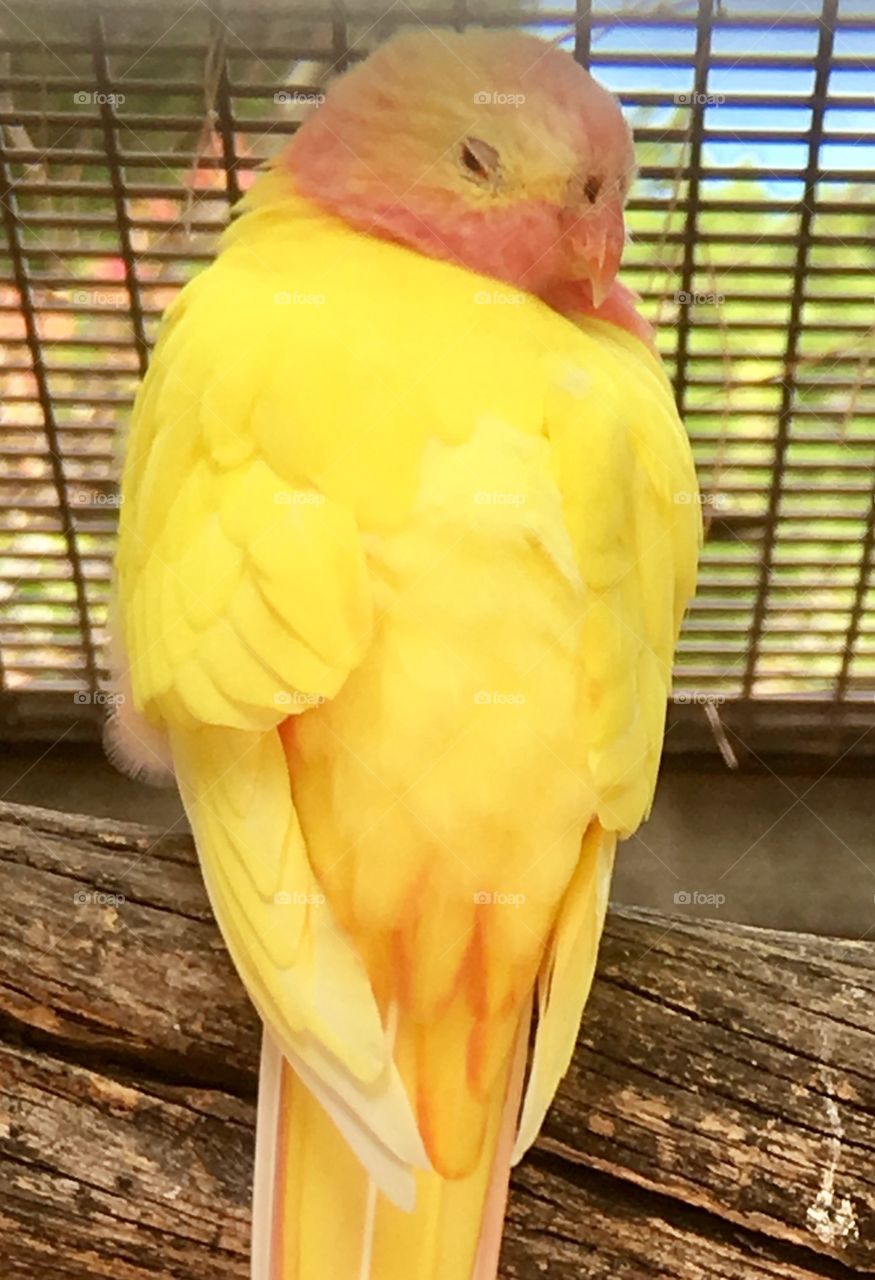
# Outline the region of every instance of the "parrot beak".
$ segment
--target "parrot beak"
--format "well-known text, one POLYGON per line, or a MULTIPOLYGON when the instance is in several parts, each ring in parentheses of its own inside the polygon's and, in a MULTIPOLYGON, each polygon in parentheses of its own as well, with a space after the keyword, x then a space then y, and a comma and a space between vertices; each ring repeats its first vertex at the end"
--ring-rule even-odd
POLYGON ((602 305, 613 284, 619 268, 625 241, 625 229, 622 200, 608 197, 582 207, 576 199, 565 209, 566 234, 564 239, 566 246, 567 279, 587 281, 591 288, 593 303, 596 308, 602 305))

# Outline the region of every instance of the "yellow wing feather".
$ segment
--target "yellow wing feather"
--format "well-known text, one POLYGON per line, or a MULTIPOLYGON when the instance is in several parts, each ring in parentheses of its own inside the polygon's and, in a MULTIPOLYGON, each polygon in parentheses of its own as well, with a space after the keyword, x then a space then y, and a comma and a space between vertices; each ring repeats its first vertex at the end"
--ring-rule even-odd
POLYGON ((694 588, 701 529, 697 482, 690 449, 662 369, 642 344, 611 325, 583 320, 581 338, 586 348, 576 357, 587 371, 584 389, 569 391, 568 378, 552 402, 548 429, 555 451, 557 477, 580 572, 587 589, 581 662, 585 677, 584 725, 601 826, 624 837, 634 831, 650 810, 659 762, 674 649, 683 612, 694 588))
POLYGON ((615 328, 592 321, 580 321, 584 338, 599 344, 586 364, 587 380, 565 374, 548 427, 555 450, 557 476, 586 593, 582 636, 583 726, 596 801, 594 818, 584 838, 578 865, 561 902, 539 977, 539 1023, 514 1157, 517 1161, 535 1138, 572 1055, 583 1010, 591 986, 606 907, 617 839, 633 832, 649 813, 659 768, 674 650, 684 610, 694 590, 702 528, 697 482, 690 448, 661 366, 642 345, 615 328))

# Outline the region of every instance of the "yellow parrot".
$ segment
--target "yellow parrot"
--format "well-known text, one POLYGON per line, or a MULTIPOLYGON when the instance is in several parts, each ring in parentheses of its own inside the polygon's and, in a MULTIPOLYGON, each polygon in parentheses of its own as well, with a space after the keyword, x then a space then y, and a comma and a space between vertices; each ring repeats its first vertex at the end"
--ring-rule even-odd
POLYGON ((623 204, 635 172, 632 139, 615 100, 561 49, 519 33, 419 31, 392 39, 342 77, 244 199, 214 261, 170 307, 134 411, 123 477, 113 657, 121 706, 109 730, 109 752, 129 768, 176 774, 215 914, 265 1028, 256 1151, 253 1280, 494 1280, 510 1169, 534 1139, 571 1056, 595 964, 616 844, 647 816, 657 775, 674 644, 694 582, 701 527, 690 446, 633 295, 615 282, 624 240, 623 204))

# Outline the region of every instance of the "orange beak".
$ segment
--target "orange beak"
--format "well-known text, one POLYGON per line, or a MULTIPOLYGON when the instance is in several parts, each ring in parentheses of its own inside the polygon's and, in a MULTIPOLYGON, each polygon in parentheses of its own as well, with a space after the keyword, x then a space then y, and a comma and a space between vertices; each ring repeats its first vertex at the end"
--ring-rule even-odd
POLYGON ((567 279, 573 280, 585 279, 589 282, 595 307, 600 307, 613 284, 619 268, 625 242, 625 228, 622 202, 619 197, 604 196, 592 204, 581 205, 576 201, 565 210, 564 221, 567 229, 564 238, 567 279))

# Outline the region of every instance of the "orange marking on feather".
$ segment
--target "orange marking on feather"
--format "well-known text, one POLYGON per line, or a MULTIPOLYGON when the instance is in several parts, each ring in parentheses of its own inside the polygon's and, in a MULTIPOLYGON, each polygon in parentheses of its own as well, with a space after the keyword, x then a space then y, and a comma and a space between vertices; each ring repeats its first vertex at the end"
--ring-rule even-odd
POLYGON ((405 946, 404 927, 392 931, 390 936, 389 951, 391 959, 392 969, 390 981, 394 991, 395 998, 400 1006, 408 1010, 412 1002, 412 976, 410 950, 409 945, 405 946))
POLYGON ((488 1024, 483 1020, 477 1020, 468 1039, 467 1050, 467 1079, 472 1092, 479 1094, 485 1054, 485 1038, 488 1024))
POLYGON ((484 916, 481 908, 475 915, 475 921, 471 941, 464 965, 465 973, 468 978, 468 996, 470 1005, 475 1018, 484 1019, 488 1012, 488 986, 486 978, 486 968, 488 960, 485 937, 484 916))

